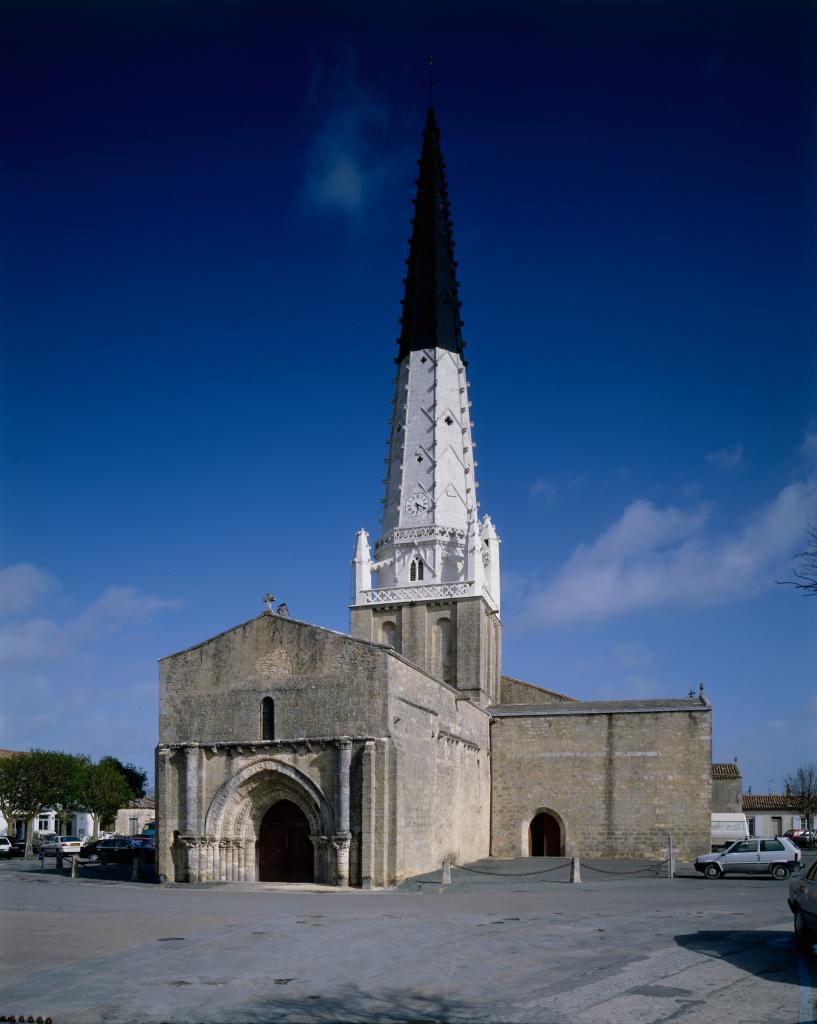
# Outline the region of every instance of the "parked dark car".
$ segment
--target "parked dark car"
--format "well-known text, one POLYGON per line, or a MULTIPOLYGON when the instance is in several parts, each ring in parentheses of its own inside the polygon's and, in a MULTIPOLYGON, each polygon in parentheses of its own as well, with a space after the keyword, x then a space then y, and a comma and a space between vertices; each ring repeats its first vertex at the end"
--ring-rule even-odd
POLYGON ((796 943, 803 951, 814 952, 817 941, 817 861, 814 861, 807 870, 790 881, 788 903, 794 915, 794 927, 796 943))
POLYGON ((140 857, 144 863, 155 863, 155 848, 153 843, 139 837, 117 837, 100 840, 87 844, 81 855, 83 859, 104 865, 116 863, 125 864, 131 864, 136 857, 140 857))

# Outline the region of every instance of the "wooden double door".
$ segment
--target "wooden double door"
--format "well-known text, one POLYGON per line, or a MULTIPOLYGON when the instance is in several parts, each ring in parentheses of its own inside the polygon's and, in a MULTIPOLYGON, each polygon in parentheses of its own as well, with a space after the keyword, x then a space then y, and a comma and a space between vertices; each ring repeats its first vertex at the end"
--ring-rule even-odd
POLYGON ((309 836, 309 826, 305 815, 295 803, 285 799, 279 801, 269 808, 261 822, 257 844, 258 860, 258 877, 260 881, 289 882, 314 882, 314 848, 309 836))
POLYGON ((558 822, 552 815, 542 811, 534 817, 529 828, 529 856, 562 856, 561 841, 561 830, 558 822))

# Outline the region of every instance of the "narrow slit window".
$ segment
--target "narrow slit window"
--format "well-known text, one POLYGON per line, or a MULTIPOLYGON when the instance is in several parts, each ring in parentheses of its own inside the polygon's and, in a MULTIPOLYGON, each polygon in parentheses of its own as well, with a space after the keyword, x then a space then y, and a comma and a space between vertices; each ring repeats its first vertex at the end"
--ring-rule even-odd
POLYGON ((274 740, 274 701, 270 696, 263 698, 261 705, 261 740, 274 740))

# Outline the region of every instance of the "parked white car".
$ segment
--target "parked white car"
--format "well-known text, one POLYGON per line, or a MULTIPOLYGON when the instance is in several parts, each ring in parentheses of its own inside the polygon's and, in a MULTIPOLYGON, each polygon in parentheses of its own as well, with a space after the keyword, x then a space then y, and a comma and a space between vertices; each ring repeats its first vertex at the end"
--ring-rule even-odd
POLYGON ((785 879, 801 863, 802 853, 789 839, 782 837, 756 837, 732 843, 722 852, 699 855, 694 862, 695 869, 710 879, 720 878, 727 874, 770 874, 777 879, 785 879))
POLYGON ((41 852, 43 856, 70 855, 79 854, 82 846, 82 841, 74 836, 57 836, 47 843, 42 845, 41 852))

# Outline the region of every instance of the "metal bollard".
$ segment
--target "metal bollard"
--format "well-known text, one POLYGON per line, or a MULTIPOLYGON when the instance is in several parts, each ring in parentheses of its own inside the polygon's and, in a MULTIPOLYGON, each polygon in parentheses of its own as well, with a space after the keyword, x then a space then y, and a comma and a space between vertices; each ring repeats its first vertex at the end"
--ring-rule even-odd
POLYGON ((570 883, 581 883, 580 861, 580 857, 572 857, 571 862, 570 883))
POLYGON ((131 881, 139 881, 141 878, 141 857, 134 857, 132 864, 132 868, 131 881))
POLYGON ((76 879, 78 876, 78 868, 77 859, 75 856, 71 858, 71 864, 70 875, 72 879, 76 879))
POLYGON ((451 885, 451 869, 450 858, 446 856, 442 862, 441 877, 441 885, 451 885))

